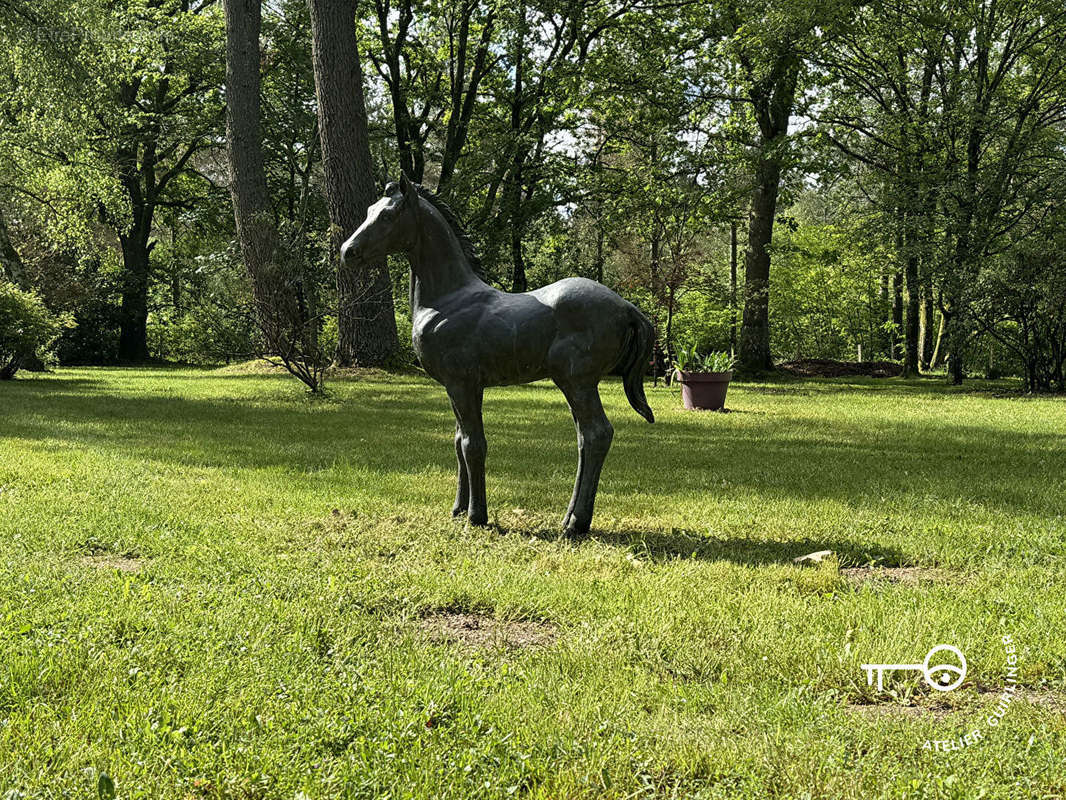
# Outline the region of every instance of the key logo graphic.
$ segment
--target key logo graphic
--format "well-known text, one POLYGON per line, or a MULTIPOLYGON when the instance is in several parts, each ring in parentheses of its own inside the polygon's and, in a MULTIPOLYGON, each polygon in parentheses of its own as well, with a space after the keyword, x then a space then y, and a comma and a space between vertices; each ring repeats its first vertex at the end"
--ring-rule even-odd
POLYGON ((920 671, 927 686, 938 691, 947 692, 958 688, 964 680, 967 672, 967 662, 962 652, 952 645, 938 644, 927 653, 924 662, 916 664, 864 664, 860 666, 866 671, 868 685, 872 685, 876 674, 878 692, 883 691, 883 673, 897 670, 920 671), (938 653, 950 653, 957 659, 958 665, 951 663, 931 664, 938 653))

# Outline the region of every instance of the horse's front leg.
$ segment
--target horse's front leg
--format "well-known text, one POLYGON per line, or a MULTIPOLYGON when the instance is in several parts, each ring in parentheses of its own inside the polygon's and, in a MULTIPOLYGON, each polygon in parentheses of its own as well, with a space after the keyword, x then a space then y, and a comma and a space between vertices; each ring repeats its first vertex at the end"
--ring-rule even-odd
POLYGON ((563 527, 566 534, 577 535, 587 533, 590 528, 601 470, 613 439, 613 428, 602 409, 597 384, 579 386, 559 385, 566 396, 574 418, 579 450, 578 466, 573 495, 567 512, 563 520, 563 527))
POLYGON ((457 476, 457 489, 455 501, 452 511, 452 516, 458 516, 467 513, 469 504, 469 482, 466 462, 463 455, 462 442, 462 434, 457 411, 456 416, 455 448, 458 465, 457 476))
MULTIPOLYGON (((463 386, 449 386, 448 390, 456 415, 459 429, 457 453, 461 453, 459 462, 465 463, 466 471, 467 513, 471 524, 484 525, 488 522, 485 483, 485 460, 487 449, 482 420, 482 409, 483 391, 481 387, 463 386)), ((457 499, 458 503, 464 490, 461 477, 457 499)))

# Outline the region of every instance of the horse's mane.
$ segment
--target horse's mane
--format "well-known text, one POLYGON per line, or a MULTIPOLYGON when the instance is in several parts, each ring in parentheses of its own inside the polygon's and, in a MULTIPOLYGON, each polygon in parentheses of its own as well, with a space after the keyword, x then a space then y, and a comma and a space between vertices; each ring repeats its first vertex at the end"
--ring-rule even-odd
POLYGON ((475 275, 487 282, 487 278, 479 256, 476 251, 474 245, 455 212, 437 195, 422 185, 416 184, 417 193, 437 210, 452 229, 460 244, 462 251, 475 275))

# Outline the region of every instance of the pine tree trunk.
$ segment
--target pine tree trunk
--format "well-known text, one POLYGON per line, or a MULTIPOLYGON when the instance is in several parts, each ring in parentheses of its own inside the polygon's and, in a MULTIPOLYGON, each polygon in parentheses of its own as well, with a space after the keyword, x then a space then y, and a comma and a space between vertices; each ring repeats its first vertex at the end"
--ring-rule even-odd
POLYGON ((386 262, 346 265, 338 263, 341 244, 365 219, 367 209, 374 201, 376 194, 370 154, 362 73, 355 34, 355 0, 309 0, 311 22, 313 62, 318 110, 326 201, 331 224, 331 257, 337 269, 339 339, 336 360, 340 366, 382 366, 397 351, 398 344, 391 283, 386 262))

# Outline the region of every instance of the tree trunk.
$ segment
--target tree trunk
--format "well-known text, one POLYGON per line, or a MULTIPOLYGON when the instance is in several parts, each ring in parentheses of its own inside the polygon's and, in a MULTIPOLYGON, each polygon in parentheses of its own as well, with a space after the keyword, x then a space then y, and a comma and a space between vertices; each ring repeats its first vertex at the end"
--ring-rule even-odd
POLYGON ((895 360, 901 357, 900 337, 903 331, 903 271, 897 270, 892 277, 892 290, 891 333, 890 344, 891 352, 890 357, 895 360))
POLYGON ((964 377, 963 351, 966 344, 963 332, 963 321, 959 313, 953 311, 946 319, 947 368, 949 382, 954 385, 962 384, 964 377))
POLYGON ((947 320, 945 315, 941 314, 938 331, 930 360, 930 368, 934 369, 938 367, 943 363, 944 357, 947 332, 947 320))
POLYGON ((313 60, 321 142, 326 201, 331 223, 331 258, 337 269, 339 339, 336 360, 342 366, 381 366, 396 352, 398 345, 391 281, 385 262, 347 266, 339 263, 340 244, 363 222, 376 194, 370 155, 362 73, 355 34, 355 0, 309 0, 311 23, 313 60))
POLYGON ((595 273, 595 280, 601 284, 604 279, 604 275, 605 257, 604 252, 605 236, 603 228, 602 221, 598 221, 597 225, 595 259, 594 263, 595 273))
POLYGON ((150 252, 151 248, 143 221, 139 222, 130 233, 120 236, 123 259, 123 278, 120 317, 120 330, 118 356, 120 361, 134 363, 146 361, 148 356, 146 323, 150 252))
POLYGON ((284 296, 277 267, 274 262, 277 234, 269 204, 260 126, 260 59, 259 38, 261 23, 261 0, 224 0, 227 39, 226 106, 226 131, 230 191, 241 254, 252 283, 256 314, 269 351, 278 346, 284 324, 284 296))
MULTIPOLYGON (((887 323, 891 321, 890 290, 890 277, 887 265, 883 264, 881 268, 879 288, 881 323, 887 323)), ((886 357, 891 357, 892 341, 891 333, 887 329, 887 325, 882 324, 878 326, 877 349, 886 357)))
MULTIPOLYGON (((512 292, 518 293, 527 291, 528 287, 524 257, 522 239, 524 226, 520 224, 522 215, 520 200, 515 203, 510 235, 510 245, 513 268, 512 292)), ((520 193, 520 186, 516 194, 520 193)))
POLYGON ((778 55, 772 71, 778 75, 771 85, 756 80, 749 94, 760 133, 760 152, 755 177, 755 185, 749 212, 748 244, 745 255, 745 274, 744 307, 739 346, 739 361, 741 369, 748 372, 759 372, 774 369, 770 348, 769 307, 770 248, 790 118, 796 90, 800 63, 791 49, 778 55))
POLYGON ((926 285, 923 291, 920 308, 919 361, 919 369, 923 371, 930 369, 933 351, 935 343, 933 328, 935 320, 935 313, 930 288, 926 285))
POLYGON ((489 9, 478 45, 470 75, 469 84, 464 88, 466 73, 466 56, 469 45, 470 21, 476 3, 462 7, 457 60, 451 85, 451 109, 449 113, 437 192, 447 192, 459 159, 467 140, 469 125, 479 93, 479 86, 485 75, 495 22, 495 9, 489 9))
POLYGON ((908 255, 905 264, 903 305, 905 314, 903 364, 902 373, 904 377, 912 377, 918 374, 919 364, 920 293, 918 270, 918 257, 913 251, 908 255))
MULTIPOLYGON (((510 245, 513 269, 512 274, 512 292, 525 292, 528 287, 522 245, 522 238, 524 230, 524 215, 522 205, 523 181, 523 166, 527 153, 522 143, 523 84, 525 53, 524 24, 520 23, 516 32, 515 47, 515 65, 511 114, 511 133, 513 140, 513 157, 509 176, 508 191, 511 228, 510 233, 510 245)), ((519 3, 520 19, 524 22, 524 3, 519 3)))
POLYGON ((738 295, 737 291, 738 279, 738 224, 735 219, 730 222, 730 356, 735 359, 737 350, 738 316, 738 295))
POLYGON ((665 364, 665 359, 661 357, 663 353, 661 346, 660 325, 661 300, 660 291, 660 281, 661 237, 659 225, 653 227, 650 243, 650 262, 649 266, 651 291, 655 304, 655 308, 652 321, 653 325, 656 345, 652 371, 654 385, 658 385, 658 380, 661 365, 666 375, 666 381, 669 386, 669 366, 665 364))
POLYGON ((757 183, 752 200, 749 215, 748 246, 745 255, 745 291, 743 315, 739 346, 739 360, 742 368, 750 373, 773 369, 769 337, 769 290, 770 260, 769 247, 771 243, 781 172, 777 159, 763 155, 757 169, 757 183))

